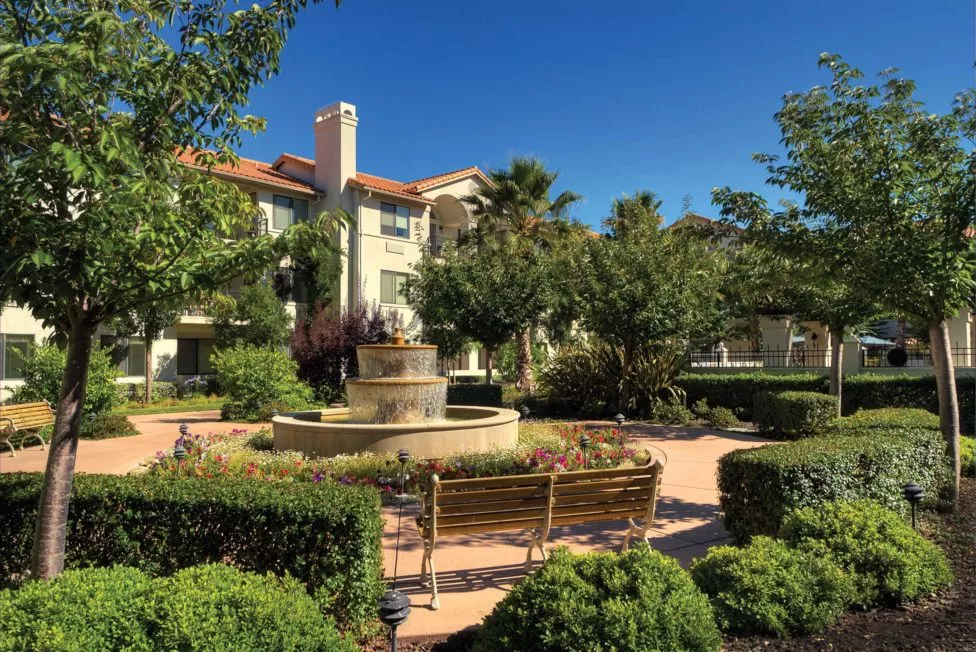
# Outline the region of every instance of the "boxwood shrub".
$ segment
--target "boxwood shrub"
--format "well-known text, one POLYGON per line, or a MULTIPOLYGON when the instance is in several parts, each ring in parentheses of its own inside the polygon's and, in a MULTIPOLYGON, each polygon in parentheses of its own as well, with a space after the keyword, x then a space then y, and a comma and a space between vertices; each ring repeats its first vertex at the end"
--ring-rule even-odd
POLYGON ((875 429, 807 438, 792 442, 733 451, 718 459, 718 484, 725 528, 736 541, 744 542, 754 535, 776 535, 785 516, 793 509, 818 505, 835 500, 873 499, 890 508, 904 513, 907 505, 901 496, 903 485, 910 481, 919 482, 931 503, 935 503, 946 483, 948 468, 944 441, 938 431, 922 429, 875 429))
POLYGON ((838 415, 838 397, 815 392, 785 391, 787 392, 760 392, 754 397, 753 418, 760 433, 780 439, 796 439, 822 433, 838 415))
POLYGON ((914 408, 881 408, 860 410, 851 415, 837 419, 832 424, 832 431, 839 432, 862 431, 866 429, 896 429, 909 428, 936 430, 940 430, 940 421, 938 415, 922 409, 914 408))
POLYGON ((711 548, 705 557, 692 564, 691 573, 695 582, 711 599, 719 625, 725 631, 737 634, 770 634, 782 637, 819 632, 837 621, 850 604, 854 591, 852 579, 833 560, 811 551, 790 548, 782 541, 768 537, 755 537, 747 547, 720 546, 711 548))
POLYGON ((564 548, 557 548, 541 568, 518 583, 486 618, 473 648, 476 652, 563 652, 603 650, 718 650, 722 641, 708 601, 674 559, 641 545, 623 554, 607 553, 571 554, 564 548))
POLYGON ((797 510, 785 519, 781 533, 783 539, 793 546, 804 547, 818 554, 827 553, 853 576, 856 588, 855 603, 866 608, 879 604, 889 606, 911 601, 933 592, 951 581, 952 575, 945 555, 940 548, 917 533, 902 516, 871 501, 833 502, 816 507, 797 510))
POLYGON ((55 650, 71 652, 130 650, 269 650, 351 652, 357 648, 351 641, 340 636, 331 620, 327 619, 297 580, 242 572, 231 567, 217 564, 184 569, 172 577, 153 579, 136 568, 120 567, 68 570, 51 582, 30 582, 16 590, 0 591, 0 651, 29 650, 55 650))
POLYGON ((723 407, 733 410, 741 420, 753 421, 752 411, 754 398, 757 393, 765 391, 798 391, 827 393, 827 380, 825 375, 813 373, 785 374, 758 373, 720 374, 681 374, 675 384, 685 391, 687 404, 691 405, 704 398, 711 407, 723 407))
MULTIPOLYGON (((80 474, 74 480, 67 531, 67 566, 72 567, 123 565, 137 567, 154 575, 168 575, 188 566, 224 561, 244 570, 290 575, 302 582, 328 615, 332 615, 343 629, 356 629, 373 620, 376 600, 382 593, 381 521, 379 493, 368 487, 349 487, 332 483, 263 483, 246 478, 201 480, 158 475, 119 476, 80 474)), ((0 529, 0 582, 26 574, 43 474, 0 474, 0 503, 4 506, 0 529)))
POLYGON ((494 407, 502 407, 503 385, 478 383, 479 384, 449 384, 447 391, 447 404, 452 405, 468 405, 494 407))

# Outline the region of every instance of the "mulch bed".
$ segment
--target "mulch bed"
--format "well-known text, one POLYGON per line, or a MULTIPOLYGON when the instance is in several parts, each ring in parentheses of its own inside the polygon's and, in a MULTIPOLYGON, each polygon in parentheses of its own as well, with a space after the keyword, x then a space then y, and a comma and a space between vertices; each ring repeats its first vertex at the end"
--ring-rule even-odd
MULTIPOLYGON (((825 651, 856 650, 860 652, 894 652, 907 651, 948 652, 976 650, 976 479, 963 477, 959 509, 952 515, 924 514, 920 527, 924 534, 941 545, 949 555, 956 578, 951 586, 932 597, 902 608, 848 613, 834 626, 824 633, 784 640, 759 637, 728 638, 723 649, 730 652, 773 651, 825 651)), ((401 642, 398 649, 402 652, 469 652, 476 629, 472 627, 448 637, 415 639, 401 642)), ((364 647, 367 652, 389 650, 388 639, 376 639, 364 647)))

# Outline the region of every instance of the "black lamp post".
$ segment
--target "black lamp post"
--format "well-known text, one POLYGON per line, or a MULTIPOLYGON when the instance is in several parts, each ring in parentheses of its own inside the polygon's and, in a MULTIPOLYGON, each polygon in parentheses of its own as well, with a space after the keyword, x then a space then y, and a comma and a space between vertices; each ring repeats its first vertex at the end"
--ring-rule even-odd
POLYGON ((530 412, 529 408, 528 407, 523 405, 520 409, 519 411, 521 414, 522 421, 527 419, 530 412))
POLYGON ((587 451, 589 446, 591 442, 589 435, 584 432, 580 437, 579 441, 581 449, 583 453, 584 460, 583 461, 584 469, 588 469, 588 462, 587 451))
POLYGON ((188 425, 185 423, 181 423, 180 427, 179 425, 179 430, 181 437, 186 437, 189 431, 188 425))
POLYGON ((617 424, 618 429, 622 428, 623 423, 625 422, 626 418, 623 414, 619 413, 612 417, 617 424))
POLYGON ((904 485, 903 490, 903 498, 910 503, 911 509, 912 527, 917 530, 916 517, 916 506, 924 497, 924 493, 923 488, 914 482, 911 482, 904 485))
POLYGON ((398 648, 397 629, 399 625, 406 621, 410 613, 410 601, 408 596, 396 589, 400 525, 404 495, 405 475, 405 467, 410 458, 408 449, 399 449, 397 458, 401 465, 400 480, 400 492, 398 499, 397 539, 396 540, 392 588, 378 601, 380 621, 390 628, 391 652, 397 652, 398 648))

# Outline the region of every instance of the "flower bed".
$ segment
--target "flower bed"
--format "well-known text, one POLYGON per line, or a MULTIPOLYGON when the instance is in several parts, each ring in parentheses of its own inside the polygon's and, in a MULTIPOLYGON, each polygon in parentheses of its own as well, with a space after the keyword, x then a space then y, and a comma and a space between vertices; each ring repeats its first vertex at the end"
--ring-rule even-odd
MULTIPOLYGON (((400 465, 394 455, 362 454, 329 458, 311 458, 294 451, 275 452, 264 449, 270 433, 265 429, 252 434, 243 430, 234 430, 227 434, 188 435, 177 440, 187 453, 181 463, 170 451, 160 452, 150 464, 150 474, 208 478, 243 477, 272 482, 320 482, 329 478, 344 484, 374 485, 383 495, 391 496, 397 488, 400 465)), ((585 430, 580 426, 541 423, 521 426, 519 443, 515 446, 482 453, 463 453, 440 459, 411 460, 407 467, 408 491, 416 492, 435 472, 442 480, 583 470, 584 454, 579 441, 585 430)), ((616 428, 585 431, 591 440, 586 455, 588 468, 612 468, 625 464, 638 464, 646 461, 648 453, 627 446, 627 436, 616 428)))

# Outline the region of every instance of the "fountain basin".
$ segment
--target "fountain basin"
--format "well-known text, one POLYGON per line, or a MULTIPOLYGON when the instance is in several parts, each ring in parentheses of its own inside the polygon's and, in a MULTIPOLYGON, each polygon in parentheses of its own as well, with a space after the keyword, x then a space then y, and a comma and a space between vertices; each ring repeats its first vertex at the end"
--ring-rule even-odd
POLYGON ((447 379, 442 377, 429 378, 366 378, 350 379, 345 382, 349 401, 350 421, 369 424, 399 424, 441 421, 445 420, 447 379))
POLYGON ((277 416, 272 419, 275 450, 298 450, 310 456, 328 457, 362 452, 383 453, 395 453, 402 448, 408 449, 411 455, 418 458, 441 458, 457 452, 478 452, 512 445, 517 442, 519 413, 510 409, 474 406, 446 406, 446 420, 426 423, 375 424, 349 422, 350 410, 346 408, 301 412, 277 416))

